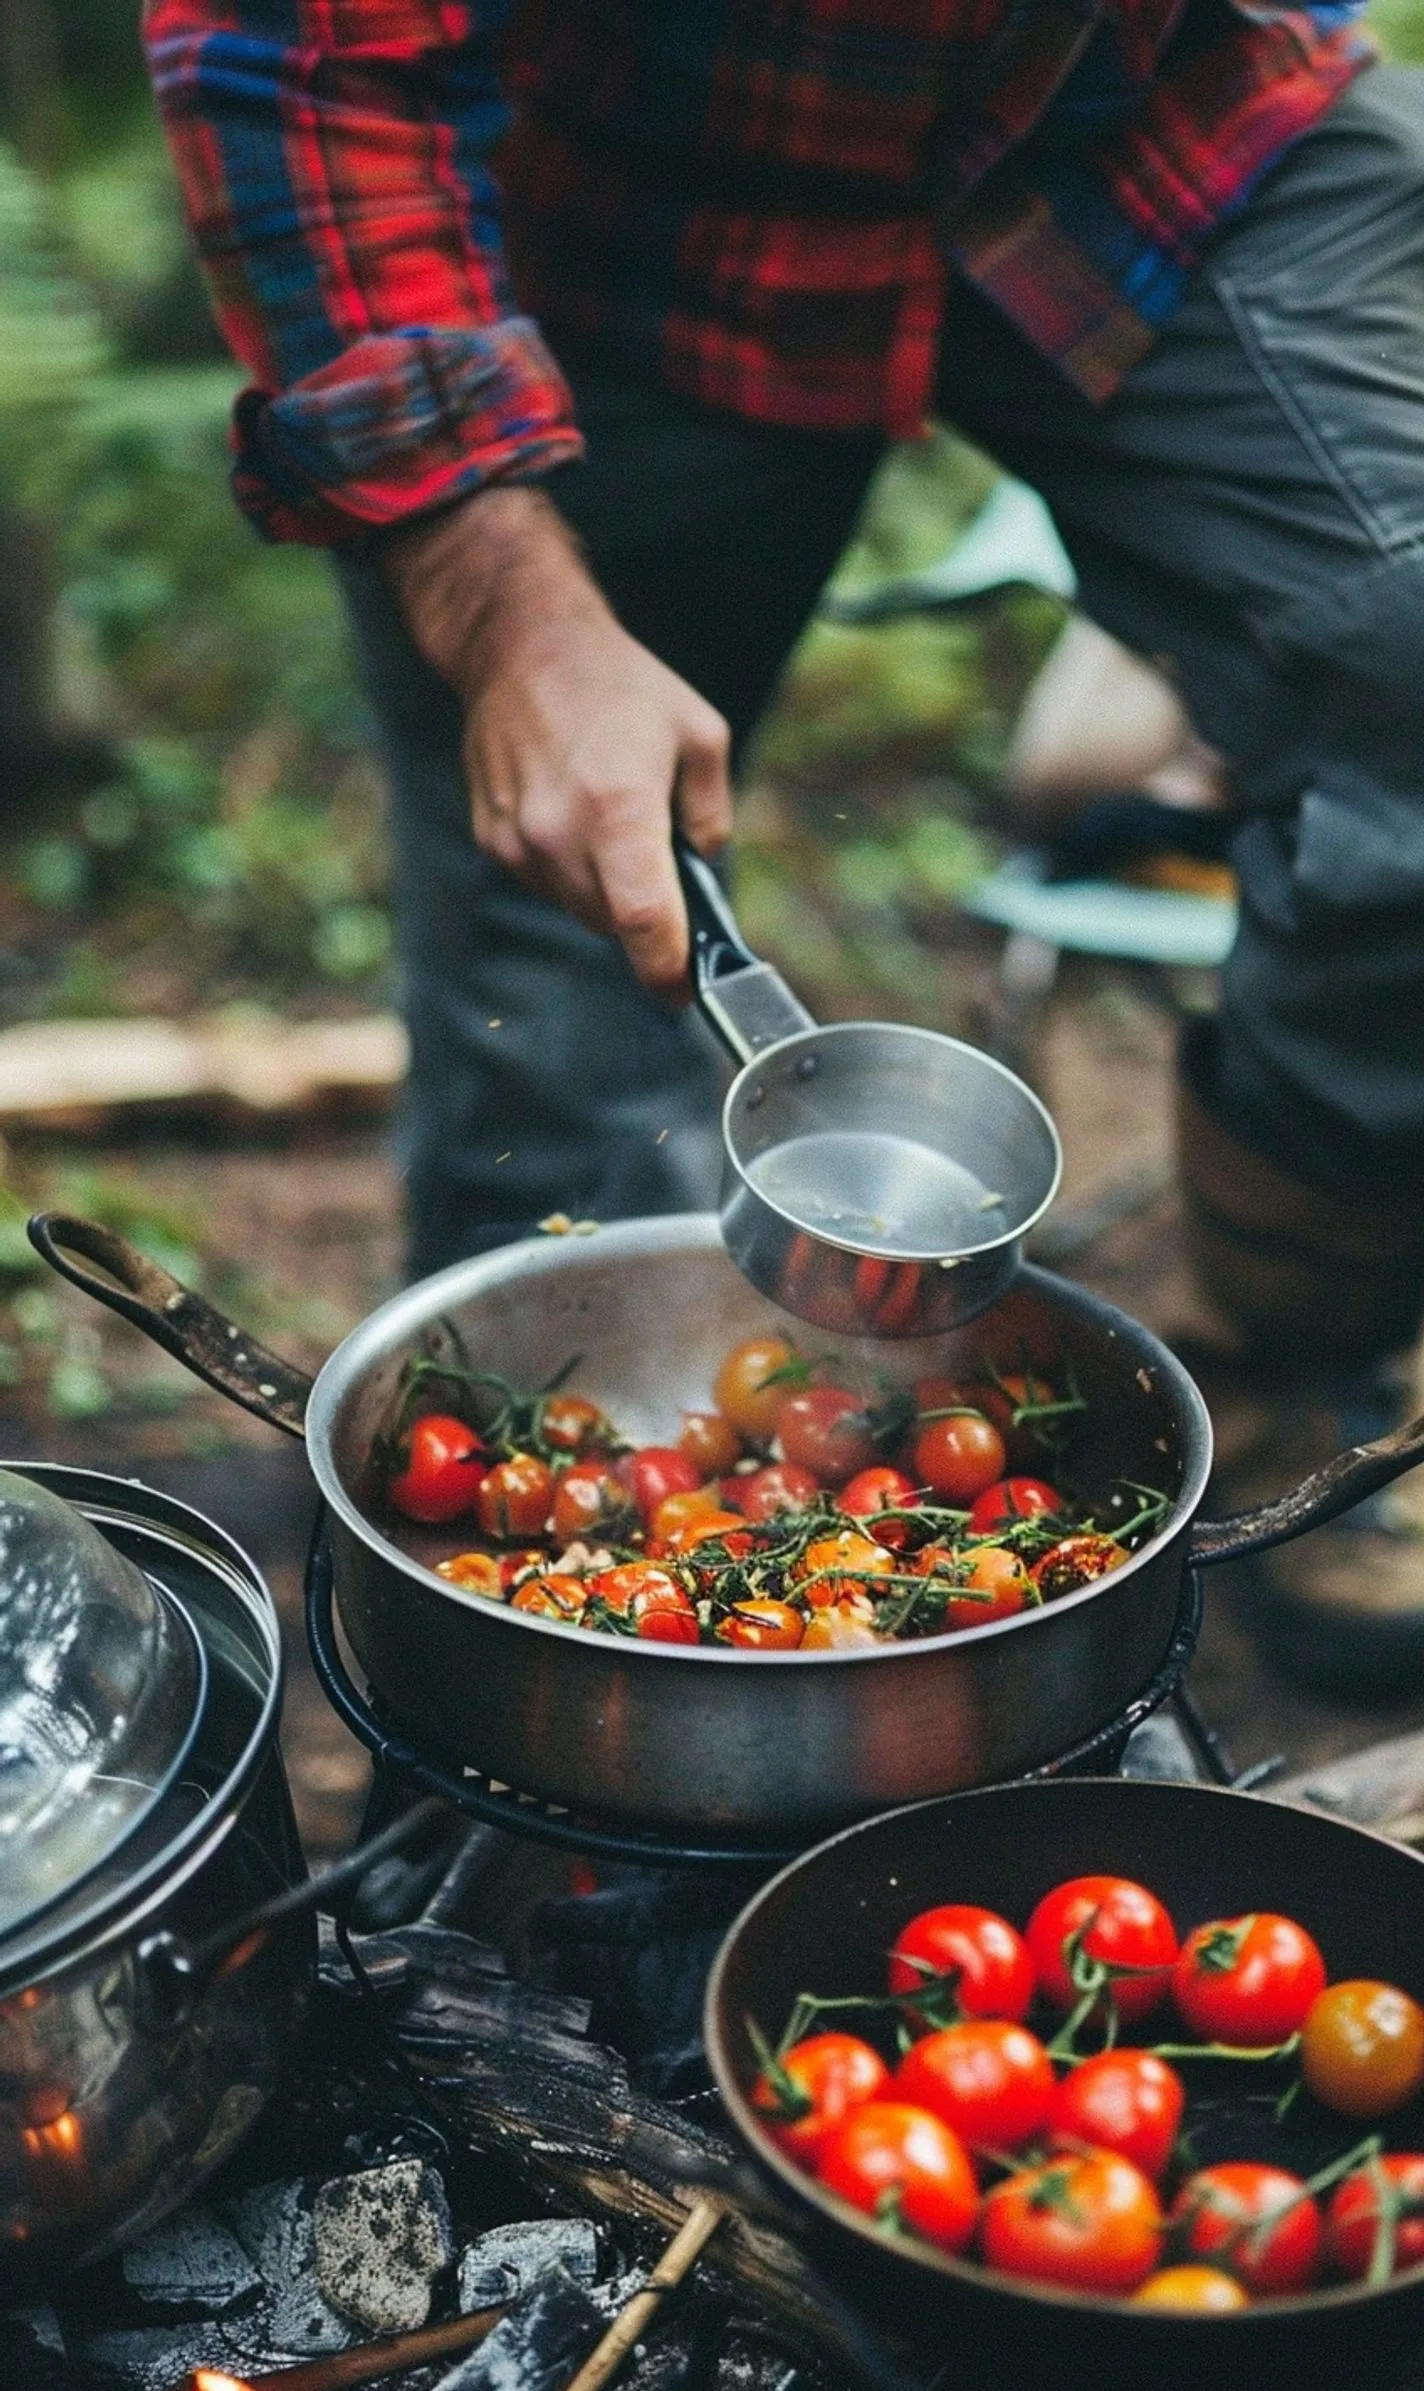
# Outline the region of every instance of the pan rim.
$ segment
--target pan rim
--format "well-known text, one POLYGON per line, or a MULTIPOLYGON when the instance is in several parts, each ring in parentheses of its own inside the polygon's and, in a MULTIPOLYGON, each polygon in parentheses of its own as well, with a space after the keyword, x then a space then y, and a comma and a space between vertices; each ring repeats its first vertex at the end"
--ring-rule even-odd
POLYGON ((1090 2317, 1130 2318, 1164 2334, 1185 2324, 1218 2332, 1223 2326, 1258 2330, 1284 2320, 1303 2321, 1326 2310, 1339 2310, 1424 2289, 1424 2265, 1406 2269, 1377 2287, 1361 2282, 1324 2285, 1302 2294, 1265 2297, 1242 2309, 1213 2314, 1135 2308, 1128 2300, 1015 2277, 928 2246, 890 2244, 868 2216, 823 2188, 779 2152, 736 2085, 721 2031, 721 1990, 733 1945, 746 1923, 790 1876, 861 1834, 883 1829, 908 1815, 986 1800, 1070 1797, 1075 1788, 1111 1786, 1132 1801, 1182 1795, 1300 1811, 1324 1829, 1382 1846, 1394 1855, 1424 1870, 1424 1854, 1367 1826, 1295 1803, 1271 1804, 1270 1797, 1227 1786, 1162 1780, 1096 1776, 978 1786, 900 1806, 845 1826, 784 1865, 751 1896, 728 1927, 709 1972, 702 2013, 703 2044, 719 2097, 744 2145, 795 2197, 885 2259, 901 2259, 927 2274, 985 2296, 1028 2300, 1049 2313, 1065 2308, 1090 2317))
MULTIPOLYGON (((1102 1598, 1106 1588, 1119 1590, 1190 1527, 1201 1505, 1212 1463, 1212 1430, 1204 1399, 1187 1369, 1155 1334, 1116 1306, 1052 1272, 1026 1263, 1014 1280, 1048 1296, 1110 1336, 1124 1335, 1148 1350, 1140 1367, 1152 1367, 1176 1394, 1182 1419, 1181 1482, 1162 1526, 1122 1567, 1049 1604, 983 1625, 910 1641, 839 1651, 760 1652, 616 1638, 619 1657, 668 1668, 707 1665, 776 1670, 900 1664, 1032 1630, 1038 1623, 1102 1598)), ((335 1431, 342 1404, 370 1367, 389 1356, 401 1336, 427 1324, 456 1296, 466 1299, 490 1285, 573 1266, 572 1240, 526 1239, 448 1267, 387 1299, 335 1348, 315 1380, 305 1413, 308 1460, 324 1500, 342 1527, 378 1560, 410 1572, 423 1590, 485 1619, 494 1615, 520 1631, 576 1642, 583 1650, 600 1641, 578 1627, 510 1609, 452 1584, 405 1552, 379 1529, 350 1497, 334 1459, 335 1431)), ((715 1251, 727 1260, 717 1213, 696 1211, 599 1225, 596 1235, 578 1241, 578 1252, 646 1255, 649 1249, 715 1251)), ((895 1341, 900 1352, 943 1345, 944 1335, 895 1341)), ((762 1297, 769 1314, 802 1332, 805 1326, 762 1297)))

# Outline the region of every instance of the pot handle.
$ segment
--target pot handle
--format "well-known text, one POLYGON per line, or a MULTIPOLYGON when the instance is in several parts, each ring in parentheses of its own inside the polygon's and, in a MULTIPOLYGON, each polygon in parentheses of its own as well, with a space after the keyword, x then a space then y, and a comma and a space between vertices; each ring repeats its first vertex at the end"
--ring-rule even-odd
POLYGON ((41 1211, 27 1223, 29 1241, 46 1262, 69 1281, 130 1322, 200 1378, 272 1426, 298 1438, 303 1436, 306 1404, 314 1382, 309 1374, 276 1356, 115 1231, 90 1219, 41 1211))
POLYGON ((713 868, 678 830, 673 831, 673 852, 689 920, 691 977, 697 1006, 738 1066, 765 1048, 816 1024, 775 968, 757 957, 748 945, 713 868))
POLYGON ((1386 1436, 1337 1455, 1293 1489, 1261 1505, 1219 1521, 1197 1520, 1191 1532, 1188 1551, 1189 1566, 1207 1566, 1280 1545, 1332 1520, 1385 1487, 1424 1459, 1424 1419, 1423 1415, 1386 1436))
POLYGON ((196 1945, 169 1929, 160 1929, 142 1939, 135 1952, 135 2015, 141 2032, 152 2035, 172 2032, 185 2023, 194 2005, 209 1984, 251 1958, 277 1924, 310 1909, 330 1909, 335 1899, 361 1880, 371 1868, 420 1835, 438 1819, 449 1815, 449 1805, 438 1797, 425 1797, 340 1862, 278 1893, 196 1945))

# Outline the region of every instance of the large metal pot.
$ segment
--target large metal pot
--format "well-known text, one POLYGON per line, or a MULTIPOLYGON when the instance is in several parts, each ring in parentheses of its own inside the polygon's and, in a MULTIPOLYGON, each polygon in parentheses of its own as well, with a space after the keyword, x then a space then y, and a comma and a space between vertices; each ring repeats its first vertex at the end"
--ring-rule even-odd
MULTIPOLYGON (((705 1405, 722 1354, 755 1328, 795 1326, 748 1286, 725 1255, 714 1216, 692 1215, 616 1224, 586 1238, 530 1240, 455 1266, 395 1296, 342 1343, 312 1386, 115 1236, 94 1224, 43 1215, 30 1232, 47 1259, 250 1409, 306 1441, 331 1516, 339 1613, 357 1658, 388 1709, 424 1748, 582 1812, 688 1834, 708 1831, 784 1844, 897 1803, 1024 1774, 1113 1720, 1159 1667, 1172 1636, 1185 1568, 1276 1542, 1344 1509, 1424 1455, 1424 1423, 1342 1457, 1289 1497, 1223 1526, 1196 1521, 1212 1453, 1208 1412, 1190 1376, 1160 1342, 1122 1313, 1047 1273, 1026 1269, 1004 1300, 967 1330, 895 1348, 896 1379, 983 1363, 1073 1370, 1088 1404, 1071 1471, 1108 1519, 1126 1480, 1166 1489, 1171 1499, 1160 1530, 1122 1569, 1043 1609, 968 1632, 860 1652, 764 1654, 657 1645, 599 1636, 511 1611, 448 1584, 431 1566, 458 1534, 395 1527, 369 1486, 372 1441, 390 1422, 403 1364, 436 1340, 532 1389, 577 1357, 576 1382, 633 1437, 664 1440, 682 1406, 705 1405)), ((837 1341, 843 1364, 884 1371, 886 1345, 837 1341)))
POLYGON ((198 1947, 258 1906, 300 1884, 305 1874, 276 1738, 281 1689, 280 1639, 270 1596, 243 1551, 217 1528, 167 1496, 89 1471, 26 1462, 16 1469, 68 1499, 189 1616, 207 1651, 211 1690, 198 1733, 179 1779, 102 1871, 86 1876, 70 1897, 0 1942, 0 2287, 8 2290, 98 2256, 170 2209, 230 2153, 269 2096, 302 2013, 315 1955, 310 1917, 288 1917, 191 1985, 189 1998, 157 2006, 146 1946, 155 1935, 198 1947))

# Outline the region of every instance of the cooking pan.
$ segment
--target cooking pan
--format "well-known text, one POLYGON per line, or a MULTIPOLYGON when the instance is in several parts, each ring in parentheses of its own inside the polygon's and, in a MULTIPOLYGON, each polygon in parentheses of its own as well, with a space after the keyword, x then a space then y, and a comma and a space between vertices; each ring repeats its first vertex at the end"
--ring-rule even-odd
MULTIPOLYGON (((636 1440, 664 1441, 683 1407, 706 1406, 721 1356, 753 1330, 799 1331, 740 1277, 709 1214, 622 1222, 584 1238, 532 1239, 454 1266, 392 1298, 339 1346, 314 1382, 261 1348, 108 1228, 58 1215, 39 1215, 30 1235, 52 1264, 258 1416, 305 1440, 331 1519, 337 1610, 356 1657, 387 1710, 426 1750, 583 1813, 680 1834, 785 1846, 906 1801, 1023 1775, 1109 1724, 1156 1673, 1171 1642, 1186 1569, 1279 1542, 1349 1507, 1424 1456, 1424 1422, 1338 1458, 1290 1494, 1232 1521, 1197 1519, 1212 1452, 1207 1408, 1186 1370, 1147 1330, 1090 1294, 1031 1267, 972 1328, 895 1348, 897 1379, 980 1366, 1074 1375, 1087 1405, 1061 1463, 1065 1479, 1109 1520, 1145 1484, 1168 1498, 1160 1528, 1126 1565, 1079 1592, 1015 1618, 956 1634, 844 1653, 737 1653, 608 1637, 514 1612, 440 1579, 432 1564, 461 1545, 460 1529, 424 1530, 391 1519, 370 1483, 370 1451, 393 1414, 404 1364, 431 1349, 535 1390, 577 1358, 572 1380, 636 1440)), ((838 1366, 874 1385, 888 1348, 837 1339, 838 1366)))
POLYGON ((796 1317, 835 1334, 888 1339, 937 1334, 975 1319, 1006 1290, 1020 1266, 1023 1238, 1051 1203, 1061 1177, 1061 1147, 1051 1117, 1024 1082, 989 1055, 963 1041, 909 1025, 854 1021, 819 1027, 777 971, 748 948, 715 873, 679 833, 674 848, 691 931, 691 972, 697 1006, 740 1068, 723 1108, 724 1165, 719 1218, 728 1253, 751 1284, 796 1317))
MULTIPOLYGON (((1424 2375, 1424 2269, 1375 2290, 1342 2285, 1212 2318, 1174 2315, 1010 2280, 907 2240, 889 2242, 872 2221, 823 2191, 775 2148, 749 2102, 759 2065, 746 2027, 749 2017, 775 2041, 799 1992, 882 1992, 887 1948, 917 1911, 948 1900, 983 1904, 1021 1925, 1054 1883, 1087 1872, 1125 1873, 1153 1888, 1183 1933, 1201 1920, 1270 1909, 1296 1917, 1319 1941, 1331 1978, 1376 1976, 1424 1998, 1424 1863, 1417 1854, 1353 1826, 1247 1794, 1146 1781, 1067 1779, 972 1792, 872 1819, 805 1854, 757 1893, 729 1930, 708 1983, 704 2024, 708 2057, 733 2123, 842 2292, 907 2337, 924 2377, 949 2369, 956 2391, 1202 2391, 1208 2385, 1343 2391, 1346 2384, 1417 2385, 1424 2375)), ((1261 2069, 1195 2064, 1187 2114, 1197 2163, 1263 2157, 1306 2176, 1354 2146, 1364 2129, 1299 2098, 1280 2124, 1272 2116, 1281 2081, 1263 2084, 1261 2069)), ((1424 2149, 1424 2101, 1382 2122, 1390 2148, 1424 2149)))

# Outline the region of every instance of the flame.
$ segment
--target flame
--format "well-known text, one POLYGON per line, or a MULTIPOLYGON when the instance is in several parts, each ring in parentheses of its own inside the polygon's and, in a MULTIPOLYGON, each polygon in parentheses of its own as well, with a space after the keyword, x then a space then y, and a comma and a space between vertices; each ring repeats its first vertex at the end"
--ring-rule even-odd
POLYGON ((33 2159, 55 2158, 70 2163, 79 2161, 83 2154, 83 2126, 77 2112, 71 2108, 66 2108, 57 2115, 44 2123, 21 2128, 21 2141, 28 2155, 33 2159))
POLYGON ((242 2379, 223 2372, 207 2368, 197 2368, 191 2378, 192 2391, 250 2391, 250 2386, 242 2379))

